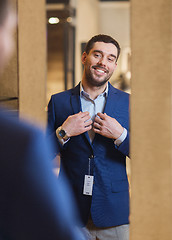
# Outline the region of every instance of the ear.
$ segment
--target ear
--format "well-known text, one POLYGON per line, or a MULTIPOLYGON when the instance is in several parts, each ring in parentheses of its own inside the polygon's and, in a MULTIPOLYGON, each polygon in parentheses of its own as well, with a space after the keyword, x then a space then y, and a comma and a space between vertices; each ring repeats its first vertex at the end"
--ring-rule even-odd
POLYGON ((87 57, 87 53, 85 52, 84 51, 81 58, 82 64, 86 64, 85 63, 87 57))
POLYGON ((115 70, 117 66, 117 62, 115 62, 115 65, 114 70, 115 70))

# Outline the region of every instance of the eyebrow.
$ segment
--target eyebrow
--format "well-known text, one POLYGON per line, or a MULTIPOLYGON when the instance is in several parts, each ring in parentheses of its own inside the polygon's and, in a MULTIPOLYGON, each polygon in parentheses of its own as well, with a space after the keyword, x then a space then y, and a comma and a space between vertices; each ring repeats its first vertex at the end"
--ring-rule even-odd
MULTIPOLYGON (((97 52, 101 53, 103 56, 103 51, 99 50, 93 50, 94 53, 97 52)), ((117 58, 118 57, 113 54, 110 54, 110 56, 114 57, 116 60, 117 58)))

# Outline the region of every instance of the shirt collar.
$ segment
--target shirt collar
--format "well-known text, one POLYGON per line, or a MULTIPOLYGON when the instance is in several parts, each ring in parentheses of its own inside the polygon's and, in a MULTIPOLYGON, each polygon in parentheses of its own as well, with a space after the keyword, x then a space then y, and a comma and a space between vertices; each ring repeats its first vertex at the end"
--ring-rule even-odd
MULTIPOLYGON (((80 85, 80 96, 84 96, 88 98, 90 98, 88 93, 84 91, 82 84, 81 82, 80 85)), ((107 86, 104 92, 99 95, 100 96, 101 95, 105 97, 109 96, 108 95, 108 88, 109 88, 107 83, 107 86)))

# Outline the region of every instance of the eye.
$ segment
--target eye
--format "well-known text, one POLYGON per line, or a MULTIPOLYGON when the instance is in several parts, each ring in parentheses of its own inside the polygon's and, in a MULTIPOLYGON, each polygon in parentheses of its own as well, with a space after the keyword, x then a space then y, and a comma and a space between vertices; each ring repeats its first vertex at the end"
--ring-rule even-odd
POLYGON ((108 60, 110 62, 114 62, 115 60, 115 58, 111 57, 109 57, 108 60))
POLYGON ((94 53, 94 57, 97 58, 101 57, 101 54, 99 53, 94 53))

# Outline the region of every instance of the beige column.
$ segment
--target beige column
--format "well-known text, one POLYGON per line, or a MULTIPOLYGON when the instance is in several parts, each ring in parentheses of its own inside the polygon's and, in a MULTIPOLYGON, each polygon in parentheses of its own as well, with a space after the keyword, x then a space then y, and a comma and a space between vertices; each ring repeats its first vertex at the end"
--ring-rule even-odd
POLYGON ((29 118, 37 122, 41 123, 45 123, 46 117, 45 107, 46 105, 46 19, 45 4, 45 0, 41 0, 37 1, 33 0, 18 0, 18 62, 19 66, 18 70, 19 76, 19 108, 20 116, 29 118))
POLYGON ((131 0, 131 35, 132 57, 132 86, 131 109, 131 158, 132 168, 131 191, 131 223, 130 240, 172 240, 172 143, 172 90, 171 86, 172 82, 172 7, 171 0, 153 0, 145 1, 131 0))

